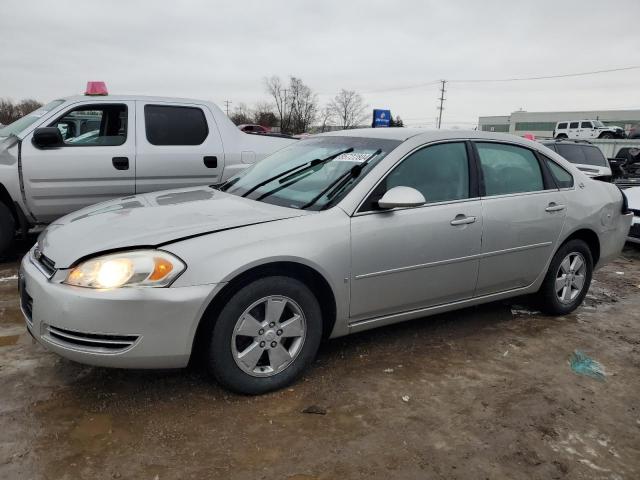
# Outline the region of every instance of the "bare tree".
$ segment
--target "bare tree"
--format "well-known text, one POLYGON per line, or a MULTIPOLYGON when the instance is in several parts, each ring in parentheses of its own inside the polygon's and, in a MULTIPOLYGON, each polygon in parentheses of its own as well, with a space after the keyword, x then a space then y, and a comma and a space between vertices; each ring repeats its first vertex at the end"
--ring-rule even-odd
POLYGON ((277 114, 279 118, 279 125, 282 133, 289 133, 290 131, 291 118, 290 97, 287 99, 287 93, 289 93, 289 89, 282 82, 280 78, 276 76, 273 76, 264 80, 267 93, 273 98, 277 114))
POLYGON ((306 132, 314 121, 317 115, 318 106, 317 95, 300 79, 295 77, 291 77, 290 82, 290 90, 291 94, 290 101, 292 115, 291 128, 294 133, 302 133, 306 132))
POLYGON ((255 107, 253 113, 253 121, 257 124, 266 127, 274 127, 278 126, 278 116, 274 112, 274 106, 267 102, 258 102, 255 107))
POLYGON ((16 104, 12 100, 4 98, 6 99, 0 99, 0 123, 6 125, 11 123, 25 115, 26 115, 41 107, 41 103, 32 99, 25 99, 16 104))
POLYGON ((290 77, 289 85, 284 85, 279 77, 275 76, 265 79, 265 86, 268 93, 273 99, 275 105, 276 113, 279 118, 280 129, 282 133, 302 133, 308 130, 317 115, 318 106, 317 95, 300 79, 296 77, 290 77))
POLYGON ((353 128, 363 123, 368 115, 365 112, 367 106, 360 94, 354 91, 342 89, 330 103, 328 107, 330 108, 338 123, 343 129, 353 128))
POLYGON ((250 110, 245 103, 239 103, 234 109, 229 117, 235 125, 246 124, 252 123, 252 114, 250 110))
POLYGON ((329 127, 333 124, 334 120, 334 115, 332 110, 328 104, 322 110, 319 115, 321 133, 322 132, 328 131, 329 127))

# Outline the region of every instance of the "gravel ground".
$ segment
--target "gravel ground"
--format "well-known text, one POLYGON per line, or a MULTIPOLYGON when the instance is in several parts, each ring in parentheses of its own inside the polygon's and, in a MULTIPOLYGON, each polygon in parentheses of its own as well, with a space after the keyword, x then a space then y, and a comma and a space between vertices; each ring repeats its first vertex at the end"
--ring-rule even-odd
POLYGON ((26 332, 17 302, 17 257, 28 248, 19 244, 11 260, 0 264, 0 479, 201 479, 350 479, 355 478, 466 479, 640 479, 640 249, 629 247, 617 261, 598 272, 584 305, 569 317, 547 317, 536 313, 522 301, 492 304, 384 328, 324 343, 314 368, 292 388, 259 397, 242 397, 224 391, 197 369, 173 371, 126 371, 86 367, 57 357, 35 344, 26 332), (578 375, 570 369, 569 358, 578 349, 604 365, 605 380, 578 375))

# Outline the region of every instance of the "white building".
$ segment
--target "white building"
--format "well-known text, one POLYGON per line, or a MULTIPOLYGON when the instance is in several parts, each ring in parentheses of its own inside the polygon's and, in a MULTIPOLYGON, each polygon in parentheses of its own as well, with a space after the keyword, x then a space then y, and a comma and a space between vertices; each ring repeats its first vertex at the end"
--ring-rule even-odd
POLYGON ((517 111, 508 116, 480 116, 478 123, 478 129, 484 131, 505 132, 521 136, 527 133, 531 133, 538 137, 551 137, 557 121, 597 119, 601 121, 606 125, 616 125, 624 128, 627 133, 633 125, 640 124, 640 110, 602 110, 597 111, 549 112, 537 112, 517 111))

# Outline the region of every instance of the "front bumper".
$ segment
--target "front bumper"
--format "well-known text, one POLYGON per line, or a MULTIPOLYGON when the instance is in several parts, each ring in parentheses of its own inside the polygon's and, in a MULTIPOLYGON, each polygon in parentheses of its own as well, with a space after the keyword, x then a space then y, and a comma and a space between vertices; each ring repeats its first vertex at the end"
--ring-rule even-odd
POLYGON ((205 309, 216 288, 215 284, 173 288, 124 288, 109 290, 98 290, 71 286, 49 280, 33 263, 29 253, 23 258, 20 270, 20 288, 21 306, 29 331, 37 341, 50 350, 66 358, 82 363, 99 366, 127 368, 178 368, 186 366, 189 360, 196 328, 205 309))
POLYGON ((627 239, 627 241, 640 244, 640 216, 634 216, 632 222, 627 239))

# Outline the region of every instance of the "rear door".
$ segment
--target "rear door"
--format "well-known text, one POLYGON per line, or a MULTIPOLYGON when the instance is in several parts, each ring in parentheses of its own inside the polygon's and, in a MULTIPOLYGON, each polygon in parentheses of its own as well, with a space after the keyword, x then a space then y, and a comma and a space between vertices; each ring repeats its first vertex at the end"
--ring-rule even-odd
POLYGON ((218 183, 224 164, 224 151, 221 137, 211 112, 206 105, 137 101, 137 155, 135 188, 137 193, 141 193, 166 189, 218 183))
POLYGON ((568 138, 574 139, 578 139, 580 134, 579 129, 580 131, 579 126, 580 122, 575 121, 573 122, 569 122, 569 127, 567 132, 568 138))
POLYGON ((483 187, 482 200, 483 229, 482 234, 482 248, 476 296, 481 296, 528 286, 534 281, 543 270, 557 243, 566 216, 566 206, 563 193, 558 189, 547 166, 540 161, 534 151, 522 146, 497 142, 478 141, 474 143, 480 166, 483 187))
POLYGON ((47 223, 59 217, 88 205, 116 197, 133 194, 135 190, 135 103, 131 101, 93 102, 73 105, 45 126, 56 126, 62 133, 64 145, 56 148, 39 149, 32 144, 33 132, 23 140, 21 155, 24 186, 29 209, 39 221, 47 223))

